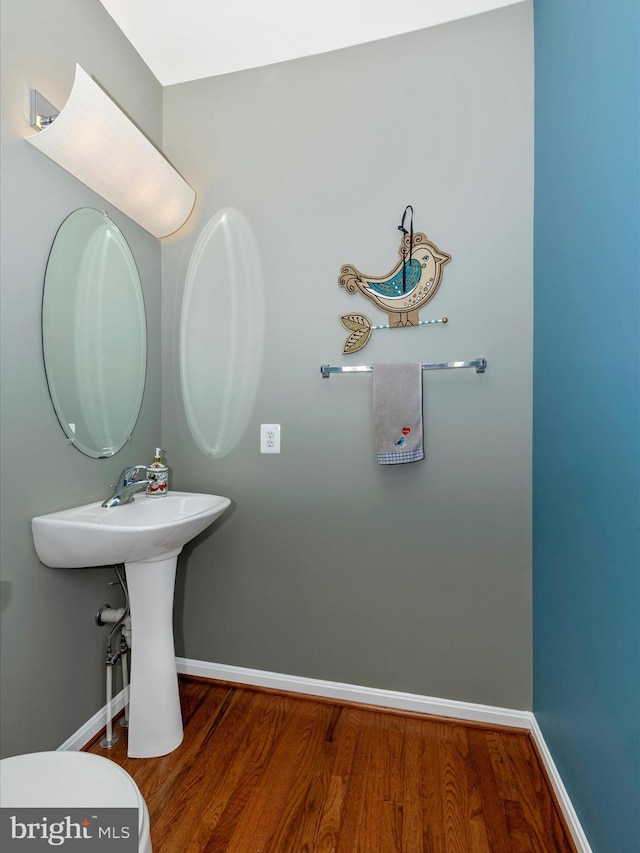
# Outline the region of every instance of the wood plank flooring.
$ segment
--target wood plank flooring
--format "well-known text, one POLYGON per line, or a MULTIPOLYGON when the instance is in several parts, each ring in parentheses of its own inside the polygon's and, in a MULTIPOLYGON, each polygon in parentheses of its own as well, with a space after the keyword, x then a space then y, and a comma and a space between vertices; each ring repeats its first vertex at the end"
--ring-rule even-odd
POLYGON ((116 726, 122 740, 111 750, 100 749, 98 736, 85 750, 113 759, 134 778, 149 807, 154 853, 557 853, 575 853, 528 733, 383 710, 188 677, 179 678, 185 730, 183 745, 167 756, 150 759, 127 759, 125 731, 116 726))

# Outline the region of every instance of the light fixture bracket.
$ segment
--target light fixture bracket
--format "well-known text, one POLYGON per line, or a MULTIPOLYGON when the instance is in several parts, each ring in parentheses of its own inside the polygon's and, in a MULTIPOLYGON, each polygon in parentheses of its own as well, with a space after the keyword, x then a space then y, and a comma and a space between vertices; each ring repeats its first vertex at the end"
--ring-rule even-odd
POLYGON ((29 119, 31 127, 39 131, 51 125, 61 112, 55 107, 35 89, 30 90, 30 114, 29 119))

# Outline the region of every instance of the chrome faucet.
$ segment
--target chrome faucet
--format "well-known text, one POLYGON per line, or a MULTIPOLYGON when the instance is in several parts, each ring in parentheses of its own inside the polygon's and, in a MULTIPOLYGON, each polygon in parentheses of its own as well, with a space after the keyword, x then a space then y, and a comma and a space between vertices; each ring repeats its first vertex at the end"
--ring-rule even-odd
POLYGON ((137 471, 147 471, 147 465, 133 465, 123 469, 118 479, 118 484, 115 488, 113 495, 102 503, 102 507, 110 508, 126 504, 132 502, 135 494, 145 490, 150 481, 147 479, 140 480, 136 479, 137 471))

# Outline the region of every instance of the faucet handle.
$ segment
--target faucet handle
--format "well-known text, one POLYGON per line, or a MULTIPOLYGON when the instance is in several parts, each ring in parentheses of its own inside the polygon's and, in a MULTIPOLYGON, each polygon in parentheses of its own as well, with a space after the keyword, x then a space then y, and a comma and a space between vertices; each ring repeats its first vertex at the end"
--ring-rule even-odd
POLYGON ((147 466, 145 465, 131 465, 123 469, 120 475, 119 480, 120 486, 126 486, 136 482, 137 478, 136 476, 137 472, 142 470, 146 472, 147 466))

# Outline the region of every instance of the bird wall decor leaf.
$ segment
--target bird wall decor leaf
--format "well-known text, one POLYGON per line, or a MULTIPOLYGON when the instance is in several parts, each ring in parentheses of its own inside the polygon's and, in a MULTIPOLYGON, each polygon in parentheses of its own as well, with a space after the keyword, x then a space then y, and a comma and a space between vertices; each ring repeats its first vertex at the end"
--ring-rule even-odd
POLYGON ((363 348, 369 340, 372 330, 372 324, 367 316, 360 314, 346 314, 340 316, 341 323, 345 328, 351 332, 344 344, 343 353, 347 354, 355 352, 363 348))
POLYGON ((341 315, 340 319, 344 327, 352 331, 360 331, 370 329, 372 325, 370 319, 366 315, 358 314, 347 314, 341 315))

